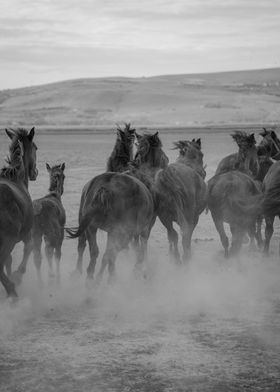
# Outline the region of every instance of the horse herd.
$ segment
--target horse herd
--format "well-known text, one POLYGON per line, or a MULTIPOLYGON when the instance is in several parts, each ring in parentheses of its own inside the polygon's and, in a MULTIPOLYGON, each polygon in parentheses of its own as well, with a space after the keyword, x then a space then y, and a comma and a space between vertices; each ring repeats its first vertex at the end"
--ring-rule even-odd
POLYGON ((107 171, 91 179, 83 188, 80 204, 78 228, 65 228, 66 215, 62 203, 65 163, 53 166, 46 164, 50 179, 49 194, 32 202, 28 189, 28 182, 36 180, 38 173, 36 166, 36 146, 34 142, 35 130, 15 129, 5 130, 11 140, 7 165, 0 170, 0 280, 9 296, 16 297, 16 284, 20 282, 32 250, 39 281, 42 257, 41 246, 43 237, 50 276, 54 276, 52 261, 54 256, 56 263, 56 275, 58 280, 62 245, 65 229, 69 238, 78 238, 78 250, 77 271, 82 272, 83 254, 88 241, 90 256, 90 261, 87 271, 87 277, 93 279, 99 250, 96 237, 98 228, 107 232, 107 245, 97 277, 101 278, 107 266, 110 278, 114 277, 116 256, 131 244, 136 254, 136 271, 140 271, 147 254, 147 243, 157 216, 167 231, 170 255, 176 263, 183 264, 190 258, 192 233, 202 212, 209 209, 223 246, 226 257, 236 254, 240 249, 245 236, 249 234, 251 247, 255 246, 255 238, 259 248, 263 247, 261 228, 262 219, 266 221, 264 252, 268 253, 270 240, 273 233, 274 217, 280 214, 280 152, 280 141, 274 131, 263 129, 261 142, 257 147, 254 134, 236 130, 232 136, 238 147, 238 152, 225 157, 219 164, 214 176, 206 183, 206 174, 202 150, 201 139, 174 141, 174 149, 178 150, 178 158, 171 164, 162 147, 158 132, 140 135, 127 123, 123 128, 117 127, 116 143, 107 162, 107 171), (23 258, 17 270, 12 272, 12 250, 19 241, 24 241, 23 258), (178 224, 181 232, 183 255, 179 253, 177 232, 173 226, 174 222, 178 224), (224 222, 229 224, 232 235, 231 247, 224 228, 224 222), (136 154, 132 153, 136 144, 136 154))

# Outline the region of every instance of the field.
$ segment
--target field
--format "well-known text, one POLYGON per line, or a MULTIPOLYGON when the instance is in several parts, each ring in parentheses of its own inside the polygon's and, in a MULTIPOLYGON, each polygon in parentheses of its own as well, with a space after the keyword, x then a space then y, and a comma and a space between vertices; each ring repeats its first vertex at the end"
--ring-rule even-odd
MULTIPOLYGON (((4 289, 0 286, 0 392, 71 391, 144 391, 148 392, 191 391, 280 391, 280 261, 278 256, 279 222, 276 222, 270 257, 266 259, 258 252, 248 252, 245 244, 240 257, 224 261, 221 245, 210 216, 203 213, 193 236, 193 257, 188 267, 178 269, 169 262, 167 236, 160 223, 156 222, 149 244, 149 258, 145 267, 147 278, 136 280, 133 274, 134 256, 131 251, 122 252, 117 261, 117 281, 110 286, 105 278, 99 287, 85 287, 85 276, 72 278, 71 273, 76 266, 76 240, 64 240, 61 265, 62 275, 61 288, 48 281, 46 260, 43 260, 44 288, 38 287, 32 258, 19 291, 20 301, 12 306, 6 299, 4 289)), ((39 178, 35 183, 29 183, 33 199, 47 194, 48 179, 45 163, 66 162, 65 192, 63 202, 67 212, 67 226, 76 226, 81 189, 87 180, 104 171, 106 160, 113 147, 115 137, 114 133, 70 134, 37 134, 39 178)), ((197 133, 190 131, 183 132, 166 130, 160 134, 164 148, 172 162, 178 154, 172 149, 172 141, 201 136, 208 179, 212 176, 220 159, 236 149, 227 131, 216 132, 206 129, 197 133)), ((8 138, 0 134, 1 165, 8 149, 8 138)), ((20 259, 22 248, 18 245, 13 254, 14 269, 20 259)), ((102 256, 106 237, 101 231, 98 237, 102 256)), ((87 251, 83 266, 88 264, 87 251)))
POLYGON ((111 127, 115 122, 130 121, 137 126, 159 127, 210 126, 224 126, 228 124, 268 124, 273 125, 279 123, 280 117, 280 68, 270 69, 203 74, 167 75, 143 78, 123 78, 119 77, 71 80, 39 86, 0 91, 0 126, 17 126, 29 124, 39 126, 45 129, 56 127, 73 128, 77 130, 85 127, 91 129, 111 127))

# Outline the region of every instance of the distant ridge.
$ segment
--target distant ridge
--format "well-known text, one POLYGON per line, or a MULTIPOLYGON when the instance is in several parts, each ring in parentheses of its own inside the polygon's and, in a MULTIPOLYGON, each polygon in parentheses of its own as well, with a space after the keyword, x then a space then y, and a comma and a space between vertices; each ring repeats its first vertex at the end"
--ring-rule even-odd
POLYGON ((109 77, 78 79, 56 82, 48 84, 0 91, 0 127, 36 125, 40 127, 69 128, 101 128, 112 127, 116 122, 131 121, 135 126, 150 127, 219 126, 235 124, 265 124, 278 125, 280 121, 280 68, 273 69, 234 71, 204 74, 164 75, 137 78, 123 77, 109 77))

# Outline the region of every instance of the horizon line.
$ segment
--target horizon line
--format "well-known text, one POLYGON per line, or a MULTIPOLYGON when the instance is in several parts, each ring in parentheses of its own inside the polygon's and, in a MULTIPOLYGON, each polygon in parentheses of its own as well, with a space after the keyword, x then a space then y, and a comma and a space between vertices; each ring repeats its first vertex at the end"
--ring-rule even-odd
POLYGON ((73 81, 89 80, 108 79, 120 78, 121 79, 150 79, 160 77, 184 76, 207 75, 227 74, 232 73, 252 72, 259 71, 280 70, 280 66, 276 67, 242 69, 238 69, 222 71, 203 72, 191 73, 177 73, 171 74, 173 73, 163 74, 155 74, 147 76, 144 75, 140 76, 133 76, 115 75, 107 76, 85 77, 79 77, 67 79, 63 79, 45 83, 39 84, 21 86, 21 87, 6 88, 0 89, 0 92, 14 90, 18 90, 22 89, 33 88, 52 85, 55 84, 65 83, 73 81))

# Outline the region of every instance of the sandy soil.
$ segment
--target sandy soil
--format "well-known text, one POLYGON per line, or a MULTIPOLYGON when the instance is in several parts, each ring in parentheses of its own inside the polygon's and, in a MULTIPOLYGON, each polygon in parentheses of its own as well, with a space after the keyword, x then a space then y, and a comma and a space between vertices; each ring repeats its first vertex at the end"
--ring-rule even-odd
MULTIPOLYGON (((13 391, 160 391, 280 391, 280 263, 278 255, 279 225, 277 221, 270 259, 265 259, 257 252, 249 253, 245 246, 239 258, 224 261, 220 245, 211 217, 203 213, 193 237, 193 259, 188 267, 177 269, 169 260, 166 233, 158 221, 154 227, 149 245, 149 259, 146 266, 147 279, 135 279, 133 274, 134 256, 131 251, 121 253, 117 262, 117 281, 109 286, 105 278, 100 286, 85 287, 85 276, 72 278, 76 260, 76 241, 64 240, 61 266, 62 276, 61 287, 56 287, 55 283, 48 281, 46 260, 43 264, 44 287, 38 287, 32 258, 19 291, 20 299, 16 305, 11 305, 0 286, 0 392, 13 391)), ((104 170, 106 158, 111 150, 114 140, 114 135, 55 136, 37 135, 40 177, 36 183, 30 184, 33 198, 46 194, 48 181, 44 163, 66 162, 66 180, 63 201, 67 211, 67 225, 76 225, 80 193, 83 185, 88 179, 104 170)), ((213 174, 219 159, 236 148, 227 134, 201 134, 208 179, 213 174)), ((192 137, 192 134, 163 134, 163 144, 172 162, 177 152, 171 150, 173 140, 192 137)), ((1 157, 7 150, 8 139, 1 135, 1 157)), ((14 250, 14 267, 20 261, 21 245, 14 250)), ((106 236, 101 231, 98 237, 102 255, 106 236)), ((86 253, 84 265, 89 261, 86 253)))

